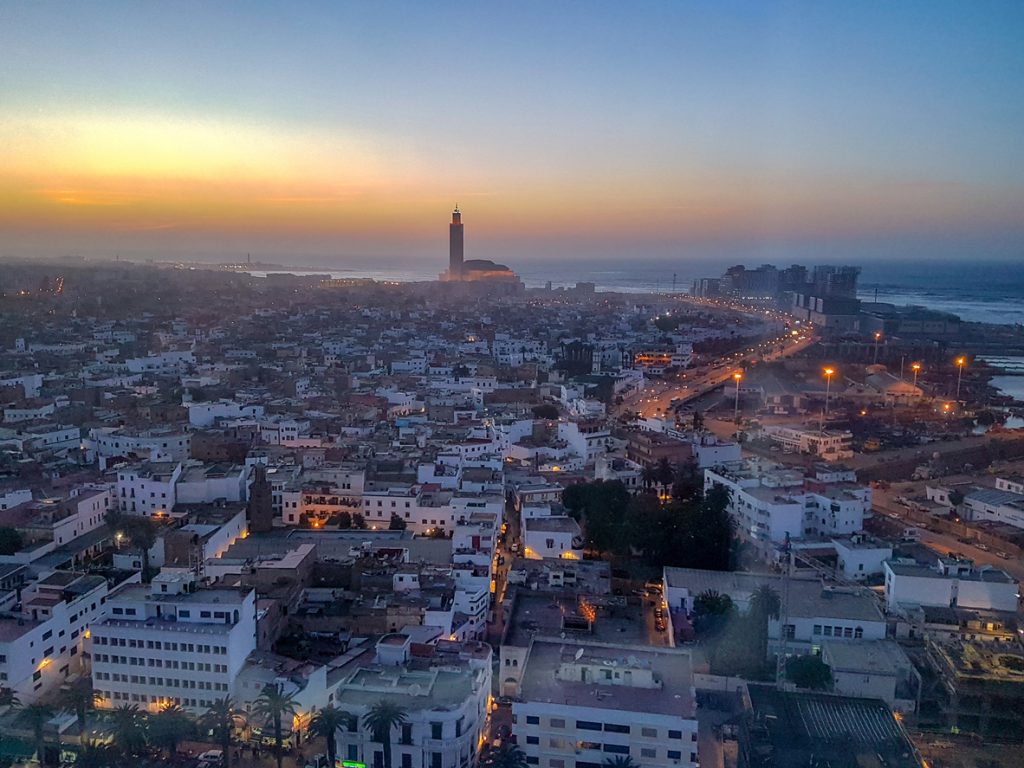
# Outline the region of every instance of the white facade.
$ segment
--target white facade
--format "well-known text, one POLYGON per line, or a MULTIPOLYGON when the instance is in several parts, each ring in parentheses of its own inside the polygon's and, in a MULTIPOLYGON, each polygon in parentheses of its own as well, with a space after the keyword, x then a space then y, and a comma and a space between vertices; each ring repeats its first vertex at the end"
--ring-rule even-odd
POLYGON ((846 459, 853 456, 851 445, 853 433, 847 432, 806 430, 781 426, 767 426, 763 429, 768 438, 783 447, 785 451, 814 455, 830 461, 846 459))
POLYGON ((550 639, 536 638, 528 650, 518 694, 513 702, 513 735, 526 754, 528 764, 551 768, 595 768, 616 757, 627 757, 646 768, 666 768, 698 765, 696 706, 689 654, 674 650, 550 639))
POLYGON ((340 729, 337 735, 338 759, 364 763, 373 768, 383 767, 383 747, 362 724, 362 718, 376 702, 382 699, 399 705, 406 711, 407 723, 391 732, 392 765, 396 768, 469 768, 475 764, 486 718, 491 688, 491 650, 483 644, 438 643, 436 648, 444 650, 430 661, 427 669, 410 666, 410 640, 406 635, 392 634, 380 639, 372 665, 359 659, 348 668, 337 670, 343 677, 333 690, 331 704, 354 715, 356 729, 340 729))
POLYGON ((849 537, 831 539, 837 554, 837 576, 850 581, 862 581, 871 576, 883 573, 883 563, 892 556, 892 545, 862 534, 855 534, 849 537))
POLYGON ((233 694, 235 680, 256 645, 255 590, 197 589, 183 572, 158 575, 150 586, 136 585, 120 588, 108 598, 106 618, 93 625, 91 633, 93 682, 99 708, 111 708, 130 703, 153 712, 168 703, 174 703, 194 712, 202 712, 216 699, 233 694))
POLYGON ((243 404, 228 400, 223 400, 216 402, 188 403, 189 423, 194 427, 210 427, 219 419, 256 419, 264 416, 264 406, 254 404, 243 404))
POLYGON ((901 606, 941 606, 1013 612, 1017 611, 1019 586, 1013 578, 1003 571, 985 566, 977 569, 970 561, 955 561, 942 558, 935 567, 889 559, 884 563, 886 604, 891 611, 901 606))
POLYGON ((121 429, 102 428, 91 430, 91 440, 97 455, 106 458, 131 454, 155 459, 162 457, 169 461, 183 461, 190 457, 190 433, 176 430, 156 430, 137 432, 131 432, 121 429))
POLYGON ((182 465, 178 463, 145 463, 140 465, 124 468, 118 471, 118 484, 117 493, 121 511, 125 513, 149 516, 156 512, 170 512, 176 502, 176 485, 182 471, 182 465))
POLYGON ((522 537, 525 557, 531 559, 556 558, 582 560, 582 539, 580 526, 573 518, 565 516, 540 516, 524 518, 522 537))
POLYGON ((83 645, 88 628, 106 611, 107 583, 103 577, 57 571, 21 590, 21 613, 0 616, 0 688, 10 688, 23 704, 29 704, 51 692, 69 677, 82 671, 83 645))

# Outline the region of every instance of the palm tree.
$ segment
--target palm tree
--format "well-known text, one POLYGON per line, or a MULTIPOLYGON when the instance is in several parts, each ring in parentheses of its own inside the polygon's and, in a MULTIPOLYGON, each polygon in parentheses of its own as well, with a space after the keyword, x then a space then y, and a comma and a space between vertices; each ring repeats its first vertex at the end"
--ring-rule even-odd
POLYGON ((515 744, 505 741, 498 747, 488 746, 481 756, 481 764, 487 768, 527 768, 526 756, 522 748, 515 744))
POLYGON ((277 768, 282 768, 282 756, 281 752, 282 738, 282 717, 286 715, 294 716, 297 710, 297 706, 292 695, 285 693, 280 685, 272 685, 268 684, 254 703, 253 713, 272 723, 274 731, 275 747, 275 755, 277 763, 277 768))
POLYGON ((150 567, 149 556, 149 550, 154 546, 157 536, 157 527, 152 518, 141 516, 133 516, 124 519, 125 532, 134 547, 141 549, 143 569, 142 576, 144 581, 148 580, 150 567))
POLYGON ((363 717, 363 725, 371 731, 373 741, 380 742, 383 748, 383 768, 392 768, 391 755, 391 732, 393 728, 404 725, 409 721, 405 710, 396 704, 381 698, 363 717))
POLYGON ((608 758, 603 761, 604 768, 641 768, 628 756, 620 755, 612 758, 608 758))
POLYGON ((642 468, 641 477, 641 481, 645 488, 649 491, 657 481, 657 468, 651 465, 646 465, 642 468))
POLYGON ((110 712, 113 735, 113 740, 121 754, 126 757, 140 753, 145 747, 147 742, 147 735, 145 719, 143 714, 135 704, 122 704, 110 712))
POLYGON ((243 716, 229 696, 225 696, 214 701, 200 719, 200 727, 213 731, 215 738, 222 748, 224 768, 230 768, 230 752, 235 728, 240 727, 244 720, 243 716))
MULTIPOLYGON (((750 601, 750 613, 758 625, 759 657, 759 663, 762 664, 767 660, 768 628, 769 619, 779 617, 781 608, 781 601, 779 595, 770 584, 762 584, 753 594, 750 601)), ((781 631, 785 631, 784 626, 781 631)))
POLYGON ((60 702, 63 709, 74 712, 79 726, 80 738, 85 736, 86 730, 86 720, 88 712, 93 708, 96 697, 90 677, 79 677, 60 693, 60 702))
POLYGON ((75 763, 76 768, 109 768, 113 763, 113 750, 111 745, 92 739, 83 739, 81 743, 75 763))
POLYGON ((40 764, 46 764, 46 749, 45 726, 53 718, 56 713, 54 708, 46 704, 34 703, 19 710, 16 721, 32 730, 36 751, 40 764))
POLYGON ((675 471, 672 465, 666 457, 661 457, 655 467, 655 473, 657 482, 662 486, 663 492, 672 482, 675 475, 675 471))
POLYGON ((0 688, 0 707, 9 707, 13 710, 21 707, 21 703, 20 701, 11 688, 0 688))
POLYGON ((336 763, 336 754, 337 748, 336 733, 342 726, 346 726, 351 722, 352 716, 347 712, 337 709, 333 705, 329 705, 315 714, 310 723, 310 733, 315 736, 326 738, 326 751, 328 759, 328 765, 332 768, 336 763))
POLYGON ((149 718, 150 741, 159 748, 166 748, 168 752, 168 758, 172 759, 177 751, 179 743, 195 734, 195 724, 189 715, 178 704, 168 704, 155 715, 149 718))

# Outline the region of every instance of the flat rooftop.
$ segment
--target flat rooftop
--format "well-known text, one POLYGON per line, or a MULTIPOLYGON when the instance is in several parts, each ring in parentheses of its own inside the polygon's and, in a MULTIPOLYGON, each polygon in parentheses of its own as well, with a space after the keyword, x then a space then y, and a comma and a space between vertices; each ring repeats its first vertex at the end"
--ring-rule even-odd
POLYGON ((526 701, 600 709, 633 711, 692 718, 696 711, 691 659, 689 653, 675 649, 658 649, 619 644, 590 643, 568 639, 536 639, 528 652, 519 695, 526 701), (576 682, 557 679, 556 674, 562 665, 577 662, 581 664, 592 664, 623 670, 636 669, 651 670, 659 684, 657 688, 643 688, 634 686, 576 682))
POLYGON ((810 765, 835 766, 858 766, 880 768, 921 768, 922 764, 912 744, 886 704, 880 700, 806 693, 781 692, 770 686, 750 685, 748 689, 751 702, 750 719, 741 736, 752 754, 770 755, 769 760, 759 764, 776 768, 806 768, 810 765))
POLYGON ((629 643, 645 646, 648 635, 641 606, 628 606, 624 598, 610 595, 543 594, 520 589, 515 594, 512 615, 509 620, 509 631, 504 643, 525 648, 534 637, 548 637, 557 636, 564 631, 574 636, 594 641, 629 643), (563 618, 583 617, 584 601, 596 610, 596 618, 590 625, 590 630, 564 629, 563 618))

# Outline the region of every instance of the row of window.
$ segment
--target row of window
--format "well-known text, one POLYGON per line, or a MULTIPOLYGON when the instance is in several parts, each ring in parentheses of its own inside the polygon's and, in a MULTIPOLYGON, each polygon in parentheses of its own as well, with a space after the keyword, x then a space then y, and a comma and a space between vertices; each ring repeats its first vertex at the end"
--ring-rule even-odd
POLYGON ((132 657, 96 653, 94 656, 95 662, 127 665, 132 666, 144 666, 161 668, 178 669, 189 671, 198 671, 227 673, 227 665, 221 664, 213 664, 202 662, 180 661, 171 659, 132 657))
POLYGON ((813 625, 813 635, 817 636, 820 635, 827 637, 837 637, 859 639, 863 639, 863 628, 859 626, 854 628, 829 625, 813 625))
POLYGON ((174 688, 195 689, 214 691, 227 691, 229 686, 225 683, 206 681, 199 681, 183 679, 152 677, 114 673, 108 673, 94 672, 94 678, 98 681, 103 681, 127 683, 156 685, 174 688))
POLYGON ((199 707, 210 708, 215 700, 172 697, 166 697, 154 695, 128 693, 117 691, 112 692, 97 690, 96 695, 100 698, 115 701, 130 701, 138 703, 156 703, 163 704, 172 703, 182 706, 195 708, 199 707))
MULTIPOLYGON (((603 723, 595 721, 575 720, 575 728, 578 730, 595 731, 613 733, 628 734, 632 732, 632 726, 614 723, 603 723)), ((640 735, 644 738, 659 738, 659 729, 650 727, 640 727, 640 735)), ((550 718, 549 727, 555 729, 564 729, 566 725, 566 720, 562 718, 550 718)), ((679 730, 667 730, 667 738, 679 740, 683 739, 683 732, 679 730)), ((526 725, 540 725, 540 716, 526 715, 526 725)), ((692 732, 691 740, 696 742, 696 732, 692 732)), ((517 716, 513 714, 513 723, 517 722, 517 716)), ((532 742, 528 739, 527 743, 538 743, 532 742)))
POLYGON ((141 640, 100 636, 94 638, 95 645, 105 645, 134 648, 145 648, 149 649, 225 655, 227 651, 227 646, 213 646, 202 644, 153 640, 141 640))

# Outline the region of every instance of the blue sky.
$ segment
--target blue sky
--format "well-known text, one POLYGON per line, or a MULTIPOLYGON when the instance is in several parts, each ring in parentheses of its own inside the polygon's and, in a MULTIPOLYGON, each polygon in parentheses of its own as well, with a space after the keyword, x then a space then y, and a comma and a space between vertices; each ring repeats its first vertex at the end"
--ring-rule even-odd
POLYGON ((363 257, 424 258, 444 250, 445 221, 454 202, 461 202, 475 256, 508 258, 613 256, 620 251, 657 259, 696 251, 734 254, 825 248, 870 258, 885 254, 1020 257, 1024 228, 1024 4, 1018 3, 254 3, 38 3, 0 6, 0 142, 13 149, 0 158, 0 196, 9 202, 0 220, 8 251, 135 249, 187 255, 254 250, 283 258, 296 253, 351 261, 363 257))

